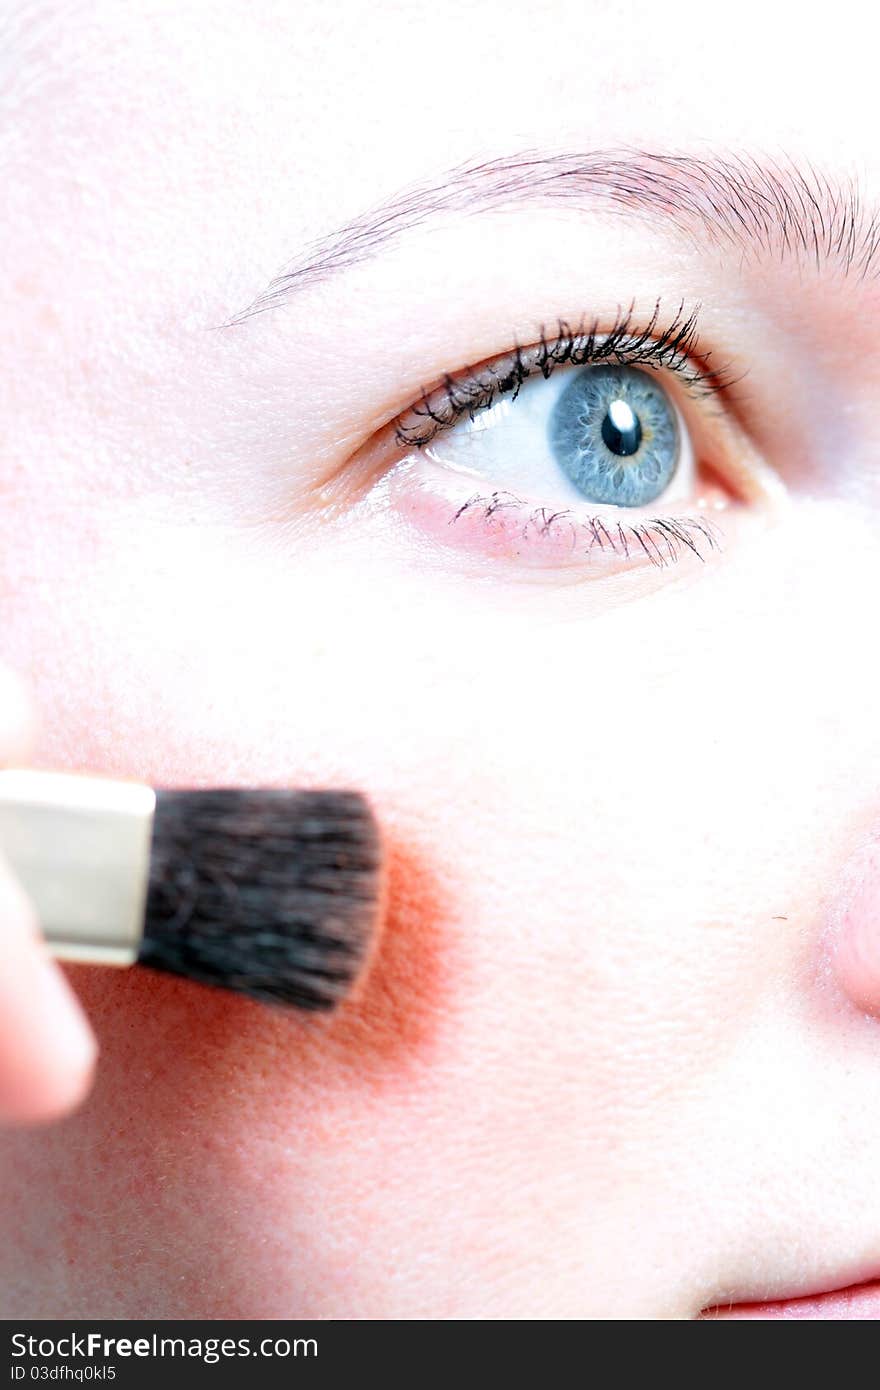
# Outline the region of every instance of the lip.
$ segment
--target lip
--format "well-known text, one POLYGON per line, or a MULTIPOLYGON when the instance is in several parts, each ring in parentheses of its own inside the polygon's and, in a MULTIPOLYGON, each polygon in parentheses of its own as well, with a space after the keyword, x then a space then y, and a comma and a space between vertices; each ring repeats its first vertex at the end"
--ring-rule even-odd
POLYGON ((880 1319, 880 1278, 820 1293, 778 1301, 744 1303, 727 1307, 714 1307, 704 1310, 700 1315, 700 1319, 741 1319, 876 1320, 880 1319))

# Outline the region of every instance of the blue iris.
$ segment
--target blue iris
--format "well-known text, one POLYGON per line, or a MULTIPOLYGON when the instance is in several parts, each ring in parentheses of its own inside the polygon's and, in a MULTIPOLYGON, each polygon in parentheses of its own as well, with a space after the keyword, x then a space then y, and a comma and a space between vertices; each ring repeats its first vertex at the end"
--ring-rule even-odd
POLYGON ((548 437, 555 459, 580 492, 591 501, 638 508, 655 500, 667 487, 678 463, 679 439, 675 413, 669 399, 654 377, 633 367, 589 366, 577 373, 559 396, 548 422, 548 437))

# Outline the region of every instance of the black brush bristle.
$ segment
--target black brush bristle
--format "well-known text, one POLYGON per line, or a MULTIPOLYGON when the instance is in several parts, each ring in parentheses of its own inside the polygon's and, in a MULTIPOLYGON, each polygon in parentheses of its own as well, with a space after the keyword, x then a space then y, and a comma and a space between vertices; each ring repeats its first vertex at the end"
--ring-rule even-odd
POLYGON ((158 791, 155 814, 145 928, 139 963, 205 983, 230 988, 258 998, 311 1010, 330 1010, 350 991, 369 953, 381 901, 381 849, 377 826, 368 802, 358 792, 214 789, 205 791, 158 791))

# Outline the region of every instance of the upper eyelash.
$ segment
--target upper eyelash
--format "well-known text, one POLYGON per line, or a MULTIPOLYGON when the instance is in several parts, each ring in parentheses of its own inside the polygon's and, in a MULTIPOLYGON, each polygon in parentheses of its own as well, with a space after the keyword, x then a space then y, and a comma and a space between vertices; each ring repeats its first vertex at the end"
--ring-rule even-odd
POLYGON ((692 393, 705 395, 729 389, 737 380, 727 368, 710 366, 710 352, 701 353, 697 328, 699 304, 686 314, 683 302, 670 322, 657 333, 662 308, 659 299, 648 323, 642 328, 635 328, 634 302, 619 312, 610 330, 595 319, 588 328, 584 319, 574 331, 565 320, 558 321, 556 334, 549 340, 543 327, 538 343, 526 348, 520 347, 477 368, 468 367, 459 375, 445 375, 441 386, 423 392, 418 402, 400 415, 395 428, 395 439, 400 446, 421 447, 466 414, 471 419, 508 393, 515 399, 524 381, 539 371, 546 380, 557 366, 607 362, 629 366, 651 366, 675 372, 692 393))

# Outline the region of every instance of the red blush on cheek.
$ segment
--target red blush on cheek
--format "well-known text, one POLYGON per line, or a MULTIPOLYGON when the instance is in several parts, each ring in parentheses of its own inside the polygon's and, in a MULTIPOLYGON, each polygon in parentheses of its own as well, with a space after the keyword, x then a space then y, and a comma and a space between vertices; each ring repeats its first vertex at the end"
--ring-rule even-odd
POLYGON ((245 1317, 278 1316, 296 1295, 297 1264, 314 1245, 309 1213, 298 1214, 299 1195, 318 1182, 344 1242, 355 1177, 377 1186, 382 1177, 371 1164, 371 1138, 390 1122, 405 1137, 411 1113, 419 1113, 459 1034, 461 954, 465 943, 453 892, 447 892, 442 868, 386 825, 389 876, 387 920, 362 987, 333 1014, 321 1015, 280 1008, 148 970, 72 967, 69 972, 95 1024, 101 1047, 95 1089, 83 1109, 64 1124, 27 1141, 17 1161, 4 1171, 3 1214, 32 1233, 36 1260, 51 1269, 63 1258, 79 1303, 110 1280, 121 1286, 124 1314, 146 1302, 188 1316, 245 1317), (48 1201, 58 1218, 45 1235, 40 1207, 48 1201), (136 1233, 138 1257, 130 1267, 127 1233, 136 1233))
POLYGON ((454 942, 443 926, 455 918, 438 873, 409 845, 387 838, 387 901, 384 924, 364 983, 327 1023, 327 1043, 348 1058, 347 1066, 366 1067, 373 1073, 399 1060, 430 1049, 437 1021, 447 1014, 456 971, 451 957, 454 942))
POLYGON ((438 1022, 449 1015, 456 971, 446 923, 456 921, 437 874, 416 849, 386 834, 388 883, 385 917, 366 978, 333 1014, 314 1014, 269 1006, 228 991, 214 989, 137 967, 122 971, 76 966, 68 970, 99 1030, 101 1050, 96 1101, 112 1090, 118 1105, 135 1077, 148 1086, 129 1096, 129 1104, 153 1111, 160 1128, 166 1111, 174 1112, 181 1096, 199 1097, 198 1110, 215 1113, 219 1122, 229 1105, 230 1080, 258 1106, 286 1093, 315 1094, 381 1090, 407 1071, 415 1058, 432 1054, 438 1022), (149 1080, 140 1074, 148 1058, 149 1080))

